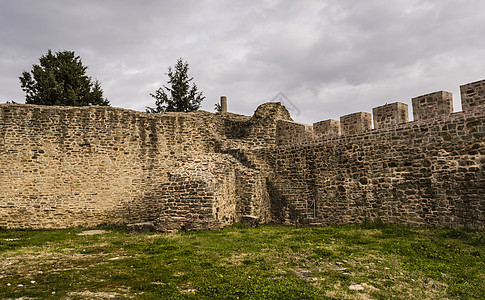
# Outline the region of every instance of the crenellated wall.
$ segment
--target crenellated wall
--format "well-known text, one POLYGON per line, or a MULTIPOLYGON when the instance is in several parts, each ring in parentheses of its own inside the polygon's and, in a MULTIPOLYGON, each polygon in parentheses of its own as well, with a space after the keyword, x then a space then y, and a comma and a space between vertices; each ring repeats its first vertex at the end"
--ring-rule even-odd
MULTIPOLYGON (((409 122, 409 118, 408 105, 401 102, 393 102, 395 103, 386 104, 372 109, 372 114, 365 112, 358 112, 345 115, 340 117, 340 121, 332 120, 326 120, 314 123, 312 126, 294 122, 290 120, 281 123, 278 129, 276 139, 278 145, 298 144, 337 138, 345 136, 364 134, 368 131, 386 129, 403 125, 409 122)), ((413 121, 426 122, 432 122, 435 120, 446 120, 453 112, 453 97, 450 92, 440 91, 416 97, 411 99, 413 111, 413 121)), ((479 114, 485 109, 485 80, 482 80, 460 86, 462 106, 463 109, 468 115, 479 114)))
MULTIPOLYGON (((452 98, 449 92, 439 92, 413 98, 414 122, 408 122, 407 105, 399 102, 373 108, 375 130, 370 129, 370 113, 356 113, 341 117, 341 135, 336 134, 338 123, 325 121, 315 123, 313 140, 309 142, 307 137, 301 140, 297 134, 292 142, 286 141, 277 147, 259 150, 258 155, 266 159, 272 170, 268 185, 275 221, 282 223, 320 225, 342 224, 379 219, 386 222, 406 224, 469 227, 485 228, 485 132, 484 81, 461 86, 464 112, 452 113, 452 98)), ((286 136, 286 131, 278 134, 286 136)))
POLYGON ((374 130, 370 113, 361 112, 342 116, 339 121, 326 119, 311 126, 293 122, 287 110, 280 103, 266 103, 260 106, 251 117, 224 112, 219 114, 204 112, 151 114, 110 107, 54 107, 13 104, 0 104, 0 227, 15 228, 43 228, 116 224, 150 221, 160 230, 198 229, 217 228, 240 221, 243 215, 251 215, 263 222, 314 225, 343 224, 375 219, 393 223, 485 228, 485 195, 485 80, 461 86, 463 112, 453 113, 451 93, 437 92, 412 99, 414 120, 409 123, 407 105, 399 102, 373 108, 374 130))
POLYGON ((427 123, 414 122, 384 130, 374 131, 359 135, 354 135, 331 140, 261 149, 259 153, 273 169, 268 184, 271 189, 270 196, 276 222, 292 224, 328 225, 353 223, 379 219, 385 222, 421 225, 485 227, 485 167, 485 114, 470 117, 464 113, 456 113, 444 120, 427 123))

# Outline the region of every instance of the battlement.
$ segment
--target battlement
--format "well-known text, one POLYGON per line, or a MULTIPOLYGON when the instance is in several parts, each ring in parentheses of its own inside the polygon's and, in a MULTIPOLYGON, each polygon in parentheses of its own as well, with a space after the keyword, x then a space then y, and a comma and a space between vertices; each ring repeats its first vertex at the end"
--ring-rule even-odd
POLYGON ((452 93, 443 91, 442 91, 432 93, 413 98, 412 97, 413 112, 413 116, 415 121, 426 120, 431 120, 447 116, 453 112, 453 100, 452 93))
POLYGON ((340 121, 336 120, 328 119, 330 120, 321 121, 313 124, 314 135, 316 139, 326 139, 333 138, 337 137, 341 135, 341 130, 340 121))
POLYGON ((374 126, 375 130, 376 129, 388 128, 393 127, 399 124, 404 123, 409 121, 408 112, 408 105, 400 102, 394 102, 396 103, 386 104, 372 109, 373 114, 374 126))
MULTIPOLYGON (((439 91, 411 98, 414 120, 409 123, 409 118, 408 105, 401 102, 396 102, 376 107, 372 109, 372 114, 365 112, 359 112, 346 115, 340 117, 340 121, 330 119, 314 123, 313 126, 291 122, 286 122, 277 128, 277 145, 287 145, 303 143, 314 141, 332 140, 337 138, 358 135, 381 130, 387 130, 399 126, 408 127, 417 122, 422 123, 444 121, 451 117, 453 110, 453 98, 452 93, 444 91, 439 91)), ((485 113, 485 80, 482 80, 460 86, 461 97, 463 113, 470 114, 470 113, 477 114, 485 113)))
POLYGON ((292 140, 296 139, 303 142, 312 141, 313 139, 313 128, 312 126, 294 122, 286 120, 278 120, 276 130, 282 134, 277 134, 276 139, 276 144, 285 144, 292 141, 292 140))
POLYGON ((467 112, 476 111, 485 109, 485 80, 475 82, 471 83, 460 86, 460 91, 462 103, 462 111, 467 112))
POLYGON ((351 135, 363 133, 372 129, 371 120, 372 118, 370 113, 362 112, 356 112, 358 113, 347 114, 349 115, 341 116, 340 119, 341 131, 343 135, 351 135))

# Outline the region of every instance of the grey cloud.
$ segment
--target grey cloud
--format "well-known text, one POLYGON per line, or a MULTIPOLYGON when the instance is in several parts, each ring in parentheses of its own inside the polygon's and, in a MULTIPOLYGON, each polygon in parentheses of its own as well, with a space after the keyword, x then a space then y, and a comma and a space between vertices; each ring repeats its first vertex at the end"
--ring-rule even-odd
POLYGON ((283 91, 303 113, 295 119, 308 123, 361 110, 368 111, 391 100, 409 102, 410 97, 437 89, 453 90, 456 99, 458 85, 483 78, 485 35, 485 3, 477 0, 458 1, 382 0, 357 1, 345 0, 312 1, 269 0, 252 3, 245 1, 100 1, 46 1, 18 0, 0 2, 0 38, 2 42, 0 49, 0 101, 9 100, 22 101, 23 95, 17 78, 24 69, 29 69, 46 50, 74 50, 89 67, 88 75, 99 79, 112 105, 141 110, 154 103, 149 94, 166 81, 164 74, 179 56, 189 61, 190 74, 206 96, 203 108, 210 111, 223 93, 229 97, 229 110, 250 115, 257 105, 272 98, 278 91, 283 91))

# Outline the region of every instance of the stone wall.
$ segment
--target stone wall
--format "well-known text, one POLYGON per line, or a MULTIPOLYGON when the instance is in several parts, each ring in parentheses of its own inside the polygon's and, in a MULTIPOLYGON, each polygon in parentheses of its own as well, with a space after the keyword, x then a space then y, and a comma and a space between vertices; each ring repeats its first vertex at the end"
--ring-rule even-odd
POLYGON ((485 80, 475 82, 471 83, 460 86, 460 90, 462 102, 462 110, 466 112, 471 112, 485 109, 485 80))
POLYGON ((438 118, 442 118, 447 116, 453 112, 453 100, 451 92, 440 91, 432 93, 413 98, 412 100, 413 110, 413 116, 415 121, 422 120, 430 120, 438 118))
POLYGON ((208 138, 212 123, 201 129, 193 117, 171 114, 159 116, 120 109, 96 107, 76 108, 47 107, 27 105, 0 105, 0 112, 0 215, 0 226, 15 227, 45 227, 90 226, 102 223, 120 223, 148 220, 153 217, 151 191, 157 182, 167 177, 166 170, 190 159, 190 153, 196 151, 208 151, 215 146, 208 138))
POLYGON ((353 223, 379 219, 385 222, 423 225, 485 227, 485 199, 483 195, 485 188, 485 114, 473 118, 463 113, 456 113, 444 120, 432 122, 413 122, 383 130, 331 140, 260 150, 260 157, 266 158, 273 171, 268 184, 274 221, 291 224, 329 225, 353 223))
MULTIPOLYGON (((463 112, 453 113, 451 93, 442 91, 412 98, 414 122, 408 122, 407 104, 401 103, 388 104, 373 109, 375 129, 371 129, 370 114, 360 112, 341 117, 341 135, 337 134, 338 129, 333 128, 333 134, 327 134, 329 124, 340 126, 337 122, 330 120, 314 123, 314 141, 310 142, 294 134, 293 144, 288 141, 282 146, 259 150, 258 155, 271 167, 267 184, 270 194, 272 215, 275 221, 284 223, 318 225, 342 224, 379 219, 386 222, 422 225, 485 227, 485 198, 482 193, 485 189, 485 106, 484 80, 461 86, 463 112)), ((288 128, 283 128, 281 135, 288 135, 288 128)))
POLYGON ((343 224, 378 219, 386 222, 422 225, 485 227, 485 170, 485 141, 484 80, 461 86, 464 112, 452 113, 452 95, 444 91, 412 98, 415 121, 407 123, 407 106, 403 103, 389 104, 373 109, 375 129, 372 129, 371 114, 362 112, 341 117, 340 121, 326 120, 310 126, 293 122, 287 110, 279 103, 267 103, 258 107, 253 116, 242 116, 226 112, 215 114, 204 112, 151 114, 110 107, 53 107, 12 104, 0 104, 0 227, 15 228, 45 228, 129 223, 152 221, 159 230, 202 229, 217 228, 240 221, 245 214, 266 222, 313 225, 343 224))
POLYGON ((53 107, 28 105, 0 104, 0 227, 46 227, 93 226, 104 223, 122 223, 156 221, 162 226, 177 221, 179 227, 209 228, 234 222, 244 213, 260 213, 262 221, 268 218, 264 197, 265 179, 255 170, 250 170, 228 153, 275 140, 276 119, 286 112, 280 104, 267 105, 259 110, 257 117, 253 118, 226 113, 214 114, 206 112, 151 114, 110 107, 53 107), (211 153, 217 157, 208 160, 211 153), (197 169, 206 164, 205 170, 197 169))

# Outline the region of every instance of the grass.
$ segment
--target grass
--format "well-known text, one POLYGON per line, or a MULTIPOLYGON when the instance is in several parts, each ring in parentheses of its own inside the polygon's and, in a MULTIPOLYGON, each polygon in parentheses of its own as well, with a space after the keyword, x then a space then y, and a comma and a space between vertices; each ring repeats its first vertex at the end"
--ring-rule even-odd
POLYGON ((257 228, 247 228, 236 225, 215 231, 182 232, 174 235, 155 233, 127 235, 122 227, 97 228, 107 232, 94 235, 78 235, 87 229, 41 230, 0 230, 0 298, 48 299, 277 299, 485 299, 485 231, 409 227, 378 224, 361 225, 315 228, 299 228, 267 225, 257 228))

